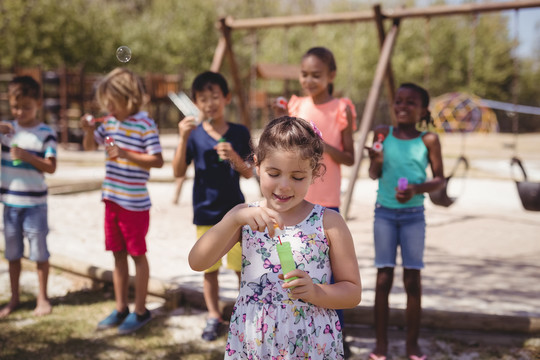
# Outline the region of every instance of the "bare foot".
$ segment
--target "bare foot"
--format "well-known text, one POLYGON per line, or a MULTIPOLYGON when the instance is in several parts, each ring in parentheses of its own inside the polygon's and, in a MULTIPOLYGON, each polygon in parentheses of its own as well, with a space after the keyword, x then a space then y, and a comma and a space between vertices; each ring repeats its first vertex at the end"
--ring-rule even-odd
POLYGON ((37 303, 36 309, 35 307, 34 311, 34 315, 37 316, 42 316, 50 314, 52 311, 52 307, 49 301, 47 300, 42 300, 37 303))
POLYGON ((19 301, 18 300, 14 300, 12 299, 9 303, 0 310, 0 318, 2 318, 6 317, 18 307, 19 303, 19 301))

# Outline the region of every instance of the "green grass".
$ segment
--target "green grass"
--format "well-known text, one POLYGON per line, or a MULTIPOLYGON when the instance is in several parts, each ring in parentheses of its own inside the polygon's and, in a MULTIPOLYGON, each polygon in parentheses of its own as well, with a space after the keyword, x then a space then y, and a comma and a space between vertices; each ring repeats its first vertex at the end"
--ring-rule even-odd
POLYGON ((224 339, 222 338, 213 343, 207 343, 192 341, 179 343, 174 340, 166 323, 167 315, 166 311, 155 311, 156 315, 150 323, 133 335, 121 336, 116 333, 116 329, 95 332, 96 324, 114 308, 114 303, 108 290, 82 291, 70 293, 65 297, 53 299, 53 314, 38 318, 33 315, 35 300, 33 295, 23 294, 21 306, 6 318, 0 320, 0 359, 139 359, 174 359, 207 360, 223 358, 224 339))

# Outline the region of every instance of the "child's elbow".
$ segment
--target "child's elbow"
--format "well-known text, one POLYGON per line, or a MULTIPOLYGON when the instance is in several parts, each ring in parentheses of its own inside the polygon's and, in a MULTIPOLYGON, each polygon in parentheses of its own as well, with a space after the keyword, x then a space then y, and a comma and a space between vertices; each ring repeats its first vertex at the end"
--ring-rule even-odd
POLYGON ((197 256, 195 256, 191 251, 188 257, 188 262, 191 269, 198 272, 203 271, 207 269, 197 256))
POLYGON ((358 286, 356 289, 349 294, 349 298, 350 302, 348 308, 353 308, 359 305, 362 299, 362 290, 361 286, 358 286))

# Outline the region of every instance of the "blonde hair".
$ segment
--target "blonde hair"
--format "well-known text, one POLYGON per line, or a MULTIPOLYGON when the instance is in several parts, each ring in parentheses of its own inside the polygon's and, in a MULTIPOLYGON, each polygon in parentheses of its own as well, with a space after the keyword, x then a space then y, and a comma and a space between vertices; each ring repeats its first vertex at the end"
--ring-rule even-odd
POLYGON ((96 100, 103 109, 107 109, 108 104, 111 102, 128 110, 130 115, 134 114, 140 111, 146 99, 146 94, 144 86, 141 79, 133 72, 124 68, 116 68, 104 77, 98 84, 96 91, 96 100))

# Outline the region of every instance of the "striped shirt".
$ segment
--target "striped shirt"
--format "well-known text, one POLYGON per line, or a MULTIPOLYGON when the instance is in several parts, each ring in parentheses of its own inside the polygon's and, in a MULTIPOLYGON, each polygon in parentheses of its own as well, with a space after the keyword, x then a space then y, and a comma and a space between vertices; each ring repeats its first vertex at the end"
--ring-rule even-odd
MULTIPOLYGON (((140 166, 135 163, 122 158, 111 159, 107 155, 106 162, 106 173, 102 188, 102 199, 114 202, 127 210, 136 211, 146 211, 152 206, 146 184, 150 174, 149 169, 140 166)), ((107 116, 104 120, 103 124, 94 131, 95 142, 102 145, 106 136, 112 137, 116 145, 126 151, 143 154, 155 155, 162 152, 157 128, 154 121, 148 117, 147 112, 140 112, 120 122, 112 116, 107 116)))
POLYGON ((32 154, 42 158, 55 158, 57 151, 57 142, 56 133, 46 124, 42 123, 30 128, 20 126, 16 120, 11 123, 14 129, 14 134, 6 134, 0 135, 1 145, 1 159, 0 192, 1 200, 5 205, 15 207, 33 207, 47 203, 47 196, 48 190, 43 172, 28 163, 18 160, 12 161, 10 153, 11 147, 16 144, 19 147, 30 152, 32 154))

